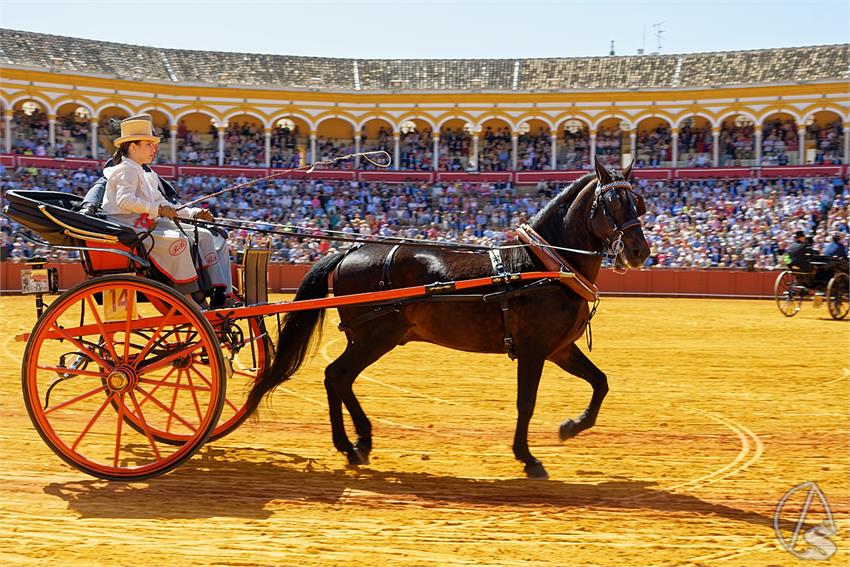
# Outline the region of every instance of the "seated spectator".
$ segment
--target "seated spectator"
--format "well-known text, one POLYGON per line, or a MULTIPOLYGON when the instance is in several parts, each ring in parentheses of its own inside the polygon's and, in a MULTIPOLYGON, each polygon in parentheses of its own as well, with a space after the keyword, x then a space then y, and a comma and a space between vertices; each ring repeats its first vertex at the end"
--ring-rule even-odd
POLYGON ((839 232, 834 232, 831 238, 831 242, 824 248, 824 255, 827 256, 847 259, 848 254, 847 250, 843 243, 843 235, 839 232))

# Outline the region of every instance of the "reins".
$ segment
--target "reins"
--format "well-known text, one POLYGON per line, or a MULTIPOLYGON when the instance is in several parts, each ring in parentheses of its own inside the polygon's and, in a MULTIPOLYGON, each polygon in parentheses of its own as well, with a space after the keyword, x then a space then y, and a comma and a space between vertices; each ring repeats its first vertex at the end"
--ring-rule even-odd
POLYGON ((250 186, 256 183, 274 178, 295 172, 303 172, 306 174, 312 173, 317 166, 326 165, 332 165, 336 163, 358 157, 362 157, 375 166, 381 168, 387 168, 391 163, 391 158, 388 152, 379 149, 379 151, 359 152, 336 157, 326 160, 318 161, 308 165, 295 168, 286 169, 267 176, 251 180, 219 191, 199 198, 184 204, 176 207, 178 211, 190 206, 200 203, 217 196, 238 189, 250 186), (368 156, 385 156, 387 159, 386 163, 378 163, 368 156))
MULTIPOLYGON (((623 252, 624 246, 622 240, 623 232, 629 228, 641 225, 638 218, 631 219, 619 226, 607 206, 604 197, 609 190, 622 188, 632 191, 631 184, 624 180, 616 180, 596 188, 588 217, 588 223, 600 206, 614 230, 606 241, 604 250, 588 250, 552 245, 533 231, 534 238, 528 238, 528 224, 517 228, 518 243, 495 246, 393 236, 359 235, 338 230, 322 229, 307 229, 294 225, 268 222, 217 218, 210 222, 197 219, 179 218, 179 221, 197 225, 218 227, 227 230, 242 230, 271 235, 341 242, 438 248, 476 253, 484 253, 521 248, 529 249, 539 257, 544 254, 551 265, 570 266, 557 252, 565 252, 589 256, 616 258, 623 252), (611 236, 616 236, 612 241, 611 236)), ((297 170, 292 169, 237 185, 190 202, 181 208, 254 183, 297 170)), ((582 291, 588 301, 595 302, 598 296, 593 285, 582 281, 582 291)), ((362 154, 348 155, 311 164, 309 171, 318 165, 330 164, 362 154)), ((366 152, 366 154, 378 154, 387 152, 366 152)))
MULTIPOLYGON (((200 224, 204 226, 213 226, 229 230, 245 230, 267 234, 282 236, 357 243, 373 243, 390 245, 430 247, 484 253, 494 249, 505 250, 520 248, 527 248, 531 245, 522 243, 493 246, 423 239, 408 238, 396 236, 360 236, 342 231, 323 229, 305 229, 297 226, 259 221, 252 221, 216 218, 214 222, 180 217, 181 222, 200 224), (279 230, 269 228, 260 228, 261 226, 275 227, 279 230), (245 227, 245 224, 256 226, 245 227)), ((549 249, 591 256, 604 256, 603 252, 570 248, 553 245, 547 243, 541 245, 549 249)))

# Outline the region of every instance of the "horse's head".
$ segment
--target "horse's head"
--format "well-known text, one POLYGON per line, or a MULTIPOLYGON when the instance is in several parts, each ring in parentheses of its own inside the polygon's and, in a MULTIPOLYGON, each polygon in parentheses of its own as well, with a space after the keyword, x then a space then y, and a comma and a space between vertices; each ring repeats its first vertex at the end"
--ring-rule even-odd
POLYGON ((616 255, 617 263, 634 268, 641 267, 650 253, 650 248, 645 238, 639 218, 646 212, 644 200, 642 196, 635 193, 628 181, 631 171, 632 165, 628 166, 622 173, 610 172, 596 159, 595 163, 597 182, 593 204, 590 209, 589 226, 592 233, 603 242, 610 251, 616 255))

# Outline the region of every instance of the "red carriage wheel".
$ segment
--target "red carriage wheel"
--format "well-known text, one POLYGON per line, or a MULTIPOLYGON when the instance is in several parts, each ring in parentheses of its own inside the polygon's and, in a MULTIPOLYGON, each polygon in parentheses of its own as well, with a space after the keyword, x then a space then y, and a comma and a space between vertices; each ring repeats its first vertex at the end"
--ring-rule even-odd
POLYGON ((214 324, 222 349, 228 384, 227 395, 224 402, 221 416, 218 424, 210 436, 210 440, 215 440, 225 436, 237 428, 248 416, 246 404, 248 394, 261 373, 271 362, 273 355, 272 339, 268 334, 262 318, 245 318, 241 319, 231 319, 227 325, 214 324))
POLYGON ((208 438, 217 424, 225 398, 226 369, 214 330, 192 301, 162 283, 130 276, 107 276, 88 281, 62 294, 36 323, 25 350, 22 378, 25 403, 32 422, 47 445, 67 463, 93 476, 114 480, 138 480, 166 473, 191 457, 208 438), (163 434, 177 436, 173 444, 163 443, 163 434))
MULTIPOLYGON (((262 320, 252 319, 231 319, 226 323, 213 323, 213 329, 219 340, 227 384, 227 391, 222 406, 222 411, 217 425, 209 436, 210 441, 221 438, 235 430, 248 416, 246 404, 247 395, 260 373, 271 360, 270 340, 264 330, 262 320)), ((196 386, 209 386, 210 362, 203 355, 177 361, 176 373, 178 384, 196 386)), ((156 440, 172 445, 184 443, 190 433, 178 427, 163 428, 151 426, 151 433, 156 440)), ((133 413, 125 413, 127 423, 137 431, 142 432, 141 426, 133 413)), ((142 339, 134 338, 136 344, 142 339)))
MULTIPOLYGON (((223 316, 212 320, 212 325, 220 344, 225 367, 228 387, 218 424, 210 435, 210 441, 222 438, 230 433, 243 423, 248 416, 246 403, 248 393, 261 373, 270 362, 273 354, 273 343, 267 332, 264 321, 261 317, 245 318, 236 318, 229 316, 233 311, 222 310, 223 316)), ((192 361, 191 370, 186 373, 186 379, 192 378, 197 382, 203 383, 206 379, 208 362, 201 357, 192 361)), ((180 444, 185 442, 186 434, 179 431, 165 431, 154 429, 153 434, 155 439, 168 444, 180 444)), ((169 306, 154 298, 150 298, 150 303, 162 314, 167 313, 169 306)), ((141 432, 139 424, 135 422, 131 414, 126 414, 130 426, 141 432)), ((142 337, 134 340, 146 340, 142 337)))

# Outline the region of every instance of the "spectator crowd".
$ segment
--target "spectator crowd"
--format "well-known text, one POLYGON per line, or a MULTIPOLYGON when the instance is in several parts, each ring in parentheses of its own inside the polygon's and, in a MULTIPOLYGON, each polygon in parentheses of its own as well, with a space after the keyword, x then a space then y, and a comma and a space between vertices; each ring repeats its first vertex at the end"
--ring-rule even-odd
MULTIPOLYGON (((50 148, 48 115, 38 108, 29 113, 15 109, 11 122, 11 150, 13 154, 63 158, 91 158, 91 118, 75 112, 56 116, 54 151, 50 148)), ((461 127, 444 126, 439 132, 438 171, 508 171, 514 169, 511 128, 487 126, 479 134, 478 163, 473 163, 473 139, 468 126, 461 127)), ((637 167, 670 167, 672 158, 672 130, 666 123, 651 128, 637 127, 635 148, 628 149, 630 133, 619 125, 600 127, 596 133, 595 154, 608 166, 620 165, 623 151, 631 151, 637 167)), ((355 152, 355 138, 332 138, 319 133, 316 142, 316 157, 310 155, 310 138, 292 122, 287 127, 280 122, 270 132, 270 165, 274 168, 288 168, 355 152)), ((215 167, 219 162, 218 127, 211 121, 208 127, 192 131, 182 119, 177 125, 173 141, 169 127, 158 128, 164 143, 158 162, 170 164, 170 144, 176 144, 177 164, 215 167)), ((239 167, 266 167, 265 130, 260 124, 233 119, 224 129, 223 165, 239 167)), ((798 164, 800 137, 795 120, 775 118, 763 122, 761 148, 762 166, 798 164)), ((753 166, 756 155, 755 124, 738 117, 724 122, 718 137, 719 166, 753 166)), ((817 165, 840 164, 843 156, 844 132, 840 119, 823 125, 813 121, 805 127, 806 143, 805 162, 817 165)), ((678 167, 712 167, 713 133, 707 121, 698 127, 691 118, 680 123, 678 141, 678 167)), ((403 128, 399 135, 399 170, 434 170, 434 132, 429 128, 403 128)), ((551 132, 545 128, 519 133, 515 163, 517 171, 539 171, 551 169, 551 132)), ((590 132, 586 125, 574 125, 559 132, 557 143, 557 169, 586 169, 590 159, 590 132)), ((361 151, 382 150, 394 155, 394 132, 388 124, 369 136, 364 129, 361 133, 361 151)), ((103 144, 114 130, 115 116, 101 118, 98 123, 98 159, 107 159, 103 144)), ((335 168, 354 169, 354 162, 339 162, 335 168)), ((373 169, 374 165, 361 161, 360 169, 373 169)))
MULTIPOLYGON (((332 230, 369 237, 390 236, 498 246, 511 240, 521 219, 533 217, 564 186, 544 184, 520 191, 508 184, 480 183, 369 183, 365 182, 273 179, 211 199, 206 203, 217 217, 253 221, 259 228, 280 224, 297 226, 304 230, 332 230)), ((822 247, 836 231, 847 236, 849 198, 846 179, 833 177, 775 179, 711 179, 666 181, 636 180, 635 189, 646 197, 648 213, 641 219, 653 252, 646 266, 685 268, 719 268, 774 269, 783 265, 782 252, 797 229, 814 236, 816 246, 822 247)), ((51 190, 84 194, 100 175, 99 171, 24 168, 4 171, 0 165, 0 190, 4 196, 9 189, 51 190)), ((334 242, 273 235, 271 244, 274 261, 297 263, 312 262, 324 254, 339 249, 334 242)), ((74 260, 74 254, 39 249, 14 233, 19 228, 8 217, 0 216, 2 258, 20 262, 38 253, 74 260)), ((247 181, 242 178, 199 175, 177 178, 173 182, 183 202, 247 181)), ((242 249, 249 238, 263 238, 241 229, 229 232, 233 250, 242 249)))

